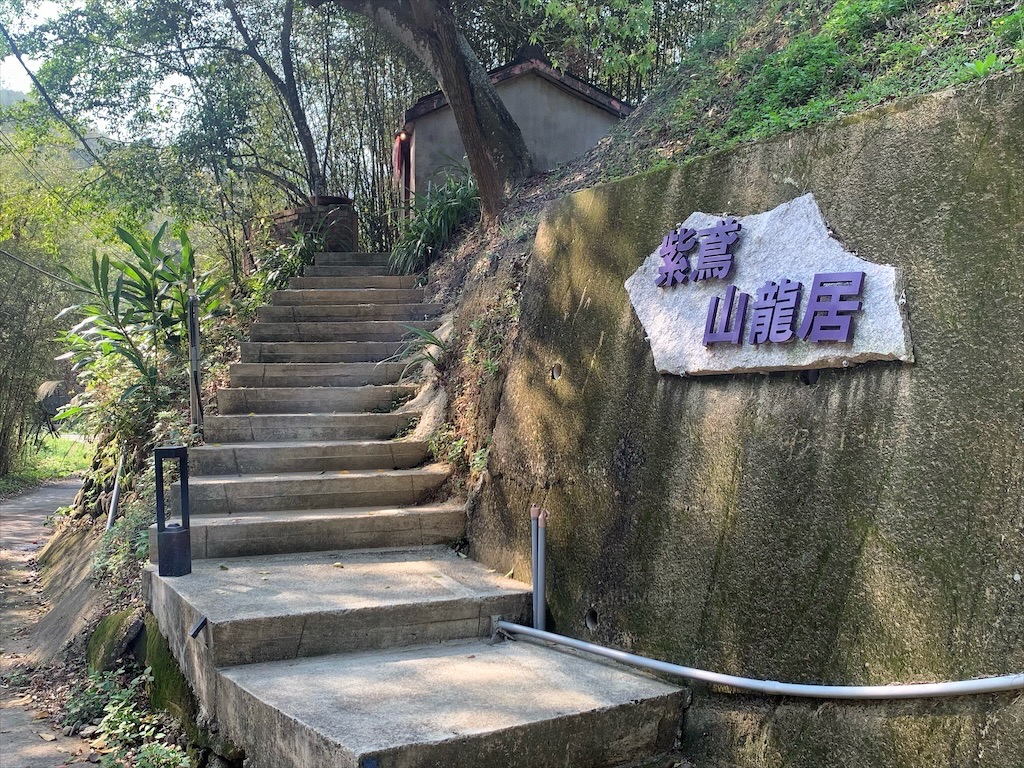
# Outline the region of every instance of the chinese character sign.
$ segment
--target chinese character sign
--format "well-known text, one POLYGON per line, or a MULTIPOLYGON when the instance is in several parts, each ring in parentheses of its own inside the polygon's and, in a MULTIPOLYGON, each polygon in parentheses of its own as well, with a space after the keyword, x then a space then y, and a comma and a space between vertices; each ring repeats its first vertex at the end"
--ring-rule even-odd
POLYGON ((684 375, 696 375, 844 367, 870 360, 913 361, 902 279, 894 267, 861 258, 833 237, 812 195, 808 194, 761 213, 740 217, 695 212, 669 232, 624 285, 652 351, 657 371, 684 375))
MULTIPOLYGON (((865 272, 815 273, 804 319, 798 330, 794 329, 801 296, 802 283, 785 278, 777 282, 770 280, 759 289, 751 308, 751 327, 747 342, 753 344, 784 343, 796 338, 813 342, 850 343, 854 328, 852 314, 862 309, 860 298, 865 272)), ((666 234, 657 253, 660 261, 656 286, 668 289, 692 281, 728 278, 733 266, 733 253, 729 250, 739 239, 743 225, 735 218, 725 218, 708 227, 697 229, 681 226, 666 234), (697 262, 691 269, 688 253, 697 247, 697 262)), ((706 346, 718 343, 742 344, 747 305, 752 296, 737 292, 735 286, 729 286, 724 297, 712 297, 709 304, 702 344, 706 346), (730 321, 735 303, 735 317, 730 321)))

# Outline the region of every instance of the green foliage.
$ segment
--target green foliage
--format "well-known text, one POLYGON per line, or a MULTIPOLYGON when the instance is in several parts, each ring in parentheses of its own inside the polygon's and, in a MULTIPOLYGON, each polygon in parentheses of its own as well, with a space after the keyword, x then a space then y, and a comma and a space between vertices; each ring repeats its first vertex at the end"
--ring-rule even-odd
POLYGON ((286 288, 290 279, 302 274, 303 269, 313 263, 315 253, 324 250, 324 241, 322 233, 312 232, 292 231, 290 243, 266 243, 255 258, 257 268, 254 274, 247 279, 245 286, 245 295, 240 304, 241 311, 247 317, 254 317, 257 308, 269 303, 272 292, 286 288))
POLYGON ((145 744, 136 752, 133 765, 137 768, 187 768, 191 765, 190 760, 186 752, 176 745, 171 745, 159 742, 151 742, 145 744))
POLYGON ((121 504, 118 516, 110 530, 105 530, 93 560, 92 578, 107 585, 112 594, 119 595, 134 588, 139 575, 140 564, 149 558, 149 527, 155 520, 155 487, 153 483, 152 461, 149 461, 135 481, 136 489, 121 504))
POLYGON ((459 435, 452 424, 446 422, 431 437, 428 442, 429 451, 436 461, 445 462, 452 466, 456 471, 463 472, 469 467, 469 459, 467 455, 467 439, 459 435))
POLYGON ((131 250, 131 255, 120 260, 93 253, 89 278, 80 278, 68 272, 68 279, 78 285, 86 300, 66 308, 60 315, 74 313, 84 318, 59 339, 71 350, 61 357, 72 361, 89 385, 97 381, 111 385, 109 397, 98 397, 94 386, 58 416, 65 419, 102 412, 101 422, 93 427, 112 429, 126 438, 148 435, 160 409, 166 406, 168 395, 162 373, 165 357, 182 357, 187 335, 187 306, 190 287, 198 298, 201 322, 226 312, 221 298, 227 281, 210 272, 196 273, 195 253, 185 231, 179 232, 180 251, 169 254, 161 250, 161 240, 168 226, 164 224, 152 239, 138 238, 119 228, 118 233, 131 250))
POLYGON ((677 70, 666 75, 643 109, 614 130, 618 138, 595 158, 604 178, 618 178, 750 141, 823 122, 904 96, 928 92, 1007 69, 1024 70, 1024 13, 1013 2, 967 2, 955 6, 922 0, 835 0, 791 2, 763 0, 733 7, 733 20, 716 24, 685 53, 677 70))
POLYGON ((1014 12, 998 18, 993 21, 992 26, 995 33, 1003 43, 1014 45, 1024 39, 1024 7, 1014 12))
POLYGON ((104 715, 99 727, 99 731, 113 751, 104 755, 100 765, 109 768, 121 768, 128 766, 158 768, 182 768, 189 765, 188 755, 181 748, 165 742, 167 723, 164 717, 147 711, 143 706, 143 690, 152 680, 151 670, 147 668, 143 673, 130 681, 127 686, 115 688, 104 707, 104 715))
POLYGON ((88 678, 75 686, 64 709, 60 721, 62 725, 78 728, 100 717, 104 714, 105 707, 119 687, 118 673, 112 672, 91 673, 88 678))
POLYGON ((989 53, 985 58, 974 61, 964 65, 965 69, 973 76, 980 78, 985 77, 998 68, 998 59, 995 53, 989 53))
POLYGON ((469 221, 479 216, 480 204, 478 191, 475 183, 467 173, 453 172, 440 184, 434 186, 425 194, 417 195, 411 217, 407 219, 399 238, 392 252, 390 264, 392 273, 411 274, 424 270, 429 265, 440 249, 444 248, 459 229, 469 221))
POLYGON ((93 451, 92 444, 78 440, 47 435, 36 446, 31 447, 24 459, 11 473, 0 477, 0 498, 16 493, 49 480, 66 478, 85 471, 89 467, 93 451))
POLYGON ((659 45, 651 32, 656 9, 654 2, 636 2, 632 0, 521 0, 521 11, 526 14, 534 14, 539 17, 539 22, 531 31, 531 42, 544 44, 545 49, 553 55, 556 66, 561 64, 575 52, 588 49, 597 54, 597 61, 591 65, 594 75, 601 80, 620 78, 628 74, 632 76, 644 76, 653 68, 659 45))
POLYGON ((463 362, 470 372, 476 372, 478 385, 496 376, 500 369, 499 360, 505 345, 508 341, 512 325, 518 320, 519 314, 518 298, 515 291, 507 290, 501 294, 499 300, 479 317, 470 322, 470 332, 463 355, 463 362))
POLYGON ((410 370, 427 363, 431 364, 440 369, 447 353, 447 344, 434 334, 426 330, 403 324, 408 337, 399 351, 392 359, 398 361, 405 361, 406 365, 400 378, 404 378, 410 370))
POLYGON ((474 474, 479 474, 486 470, 489 458, 490 446, 485 446, 473 452, 469 463, 470 471, 474 474))
POLYGON ((738 68, 754 71, 748 82, 738 95, 732 116, 726 127, 731 131, 749 130, 762 125, 768 132, 776 128, 797 127, 791 123, 782 122, 787 111, 810 104, 817 98, 819 105, 844 82, 850 70, 850 62, 835 40, 825 35, 800 34, 788 46, 766 57, 762 63, 756 64, 749 58, 738 63, 738 68))
POLYGON ((105 356, 116 355, 134 367, 146 387, 153 389, 158 383, 160 353, 166 349, 180 350, 187 333, 187 307, 190 288, 194 288, 201 311, 207 318, 223 313, 221 295, 228 280, 215 277, 211 271, 195 275, 195 254, 185 231, 179 233, 180 251, 169 255, 161 250, 160 243, 167 227, 164 223, 152 240, 139 239, 119 227, 118 234, 131 248, 135 258, 116 260, 93 253, 90 278, 79 278, 68 270, 68 278, 77 284, 87 297, 86 301, 66 308, 61 314, 76 313, 85 318, 63 336, 62 341, 72 349, 65 357, 74 361, 76 371, 85 368, 105 356))
POLYGON ((828 15, 823 30, 826 34, 844 42, 853 44, 858 42, 885 25, 886 21, 908 10, 914 0, 839 0, 828 15))
POLYGON ((111 750, 102 756, 100 765, 109 768, 186 768, 190 764, 187 754, 178 746, 168 743, 170 721, 166 716, 147 711, 145 688, 154 680, 148 668, 123 684, 126 674, 124 668, 113 672, 94 673, 74 687, 62 713, 61 723, 77 730, 99 719, 98 733, 111 750))

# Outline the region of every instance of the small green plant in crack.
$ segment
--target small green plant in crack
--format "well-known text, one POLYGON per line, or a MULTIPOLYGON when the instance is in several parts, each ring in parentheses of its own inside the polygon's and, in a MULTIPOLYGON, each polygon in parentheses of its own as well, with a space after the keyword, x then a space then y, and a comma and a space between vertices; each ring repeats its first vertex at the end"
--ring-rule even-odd
POLYGON ((370 412, 375 413, 390 413, 395 411, 415 397, 414 393, 407 393, 394 398, 388 403, 379 405, 373 408, 370 412))
POLYGON ((470 469, 473 474, 481 474, 486 470, 489 458, 490 446, 486 446, 473 452, 470 462, 470 469))
POLYGON ((407 424, 397 431, 394 436, 394 439, 401 439, 408 436, 414 432, 419 423, 420 419, 417 417, 409 420, 407 424))
POLYGON ((470 466, 467 457, 467 441, 465 437, 459 436, 453 424, 447 423, 441 426, 430 439, 428 445, 430 452, 436 461, 445 462, 452 466, 455 470, 464 471, 470 466))

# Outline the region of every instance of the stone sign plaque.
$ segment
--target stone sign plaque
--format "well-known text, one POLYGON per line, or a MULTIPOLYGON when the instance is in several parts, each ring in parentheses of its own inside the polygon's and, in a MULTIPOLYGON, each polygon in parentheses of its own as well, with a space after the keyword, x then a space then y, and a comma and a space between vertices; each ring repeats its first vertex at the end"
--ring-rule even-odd
POLYGON ((739 218, 695 212, 673 230, 625 283, 632 304, 647 334, 658 372, 681 375, 702 375, 843 367, 872 360, 914 361, 899 273, 894 267, 865 261, 844 248, 830 234, 813 195, 807 194, 765 213, 739 218))

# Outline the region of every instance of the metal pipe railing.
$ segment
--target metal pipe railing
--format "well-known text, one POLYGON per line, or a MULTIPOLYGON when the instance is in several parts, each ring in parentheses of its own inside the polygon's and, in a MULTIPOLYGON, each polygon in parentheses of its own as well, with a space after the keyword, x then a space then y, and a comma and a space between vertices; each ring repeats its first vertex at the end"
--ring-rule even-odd
POLYGON ((546 531, 547 511, 534 503, 530 508, 533 544, 533 628, 501 620, 496 623, 497 630, 509 636, 522 636, 575 649, 655 672, 762 694, 823 699, 858 700, 882 700, 932 698, 1020 690, 1024 690, 1024 672, 962 681, 866 686, 798 684, 741 677, 683 666, 642 656, 545 631, 546 609, 546 531))
POLYGON ((622 663, 656 672, 762 694, 824 699, 867 700, 889 700, 948 697, 972 694, 993 693, 1024 689, 1024 672, 1015 674, 951 682, 863 686, 797 684, 740 677, 678 665, 590 643, 554 633, 499 620, 497 629, 510 636, 524 636, 608 658, 622 663))
POLYGON ((533 590, 532 601, 532 622, 535 627, 539 627, 538 614, 539 599, 537 587, 538 581, 538 565, 539 561, 538 554, 539 523, 540 507, 536 504, 532 504, 530 509, 531 523, 531 542, 532 546, 531 561, 531 586, 533 590))
POLYGON ((112 492, 107 521, 105 530, 110 531, 113 527, 117 516, 120 496, 120 484, 124 461, 125 456, 123 451, 121 452, 117 466, 114 484, 112 492))

